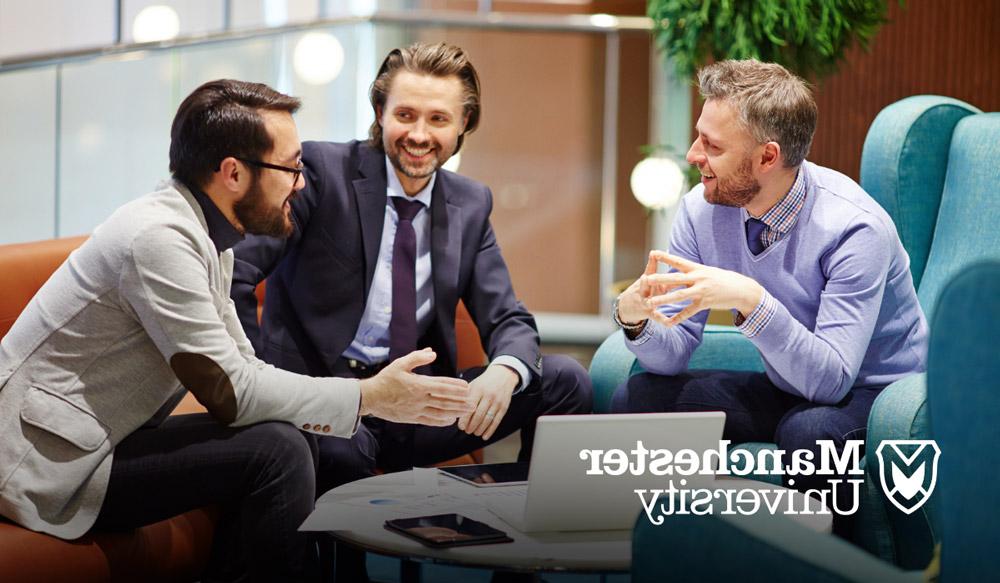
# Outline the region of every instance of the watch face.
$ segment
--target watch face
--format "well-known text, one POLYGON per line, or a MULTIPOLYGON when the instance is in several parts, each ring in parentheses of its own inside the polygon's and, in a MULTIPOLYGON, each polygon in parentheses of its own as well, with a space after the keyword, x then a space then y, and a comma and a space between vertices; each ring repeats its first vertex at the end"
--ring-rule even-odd
POLYGON ((616 325, 620 327, 625 327, 625 325, 620 319, 618 311, 620 300, 619 298, 614 298, 612 306, 612 314, 613 320, 616 325))

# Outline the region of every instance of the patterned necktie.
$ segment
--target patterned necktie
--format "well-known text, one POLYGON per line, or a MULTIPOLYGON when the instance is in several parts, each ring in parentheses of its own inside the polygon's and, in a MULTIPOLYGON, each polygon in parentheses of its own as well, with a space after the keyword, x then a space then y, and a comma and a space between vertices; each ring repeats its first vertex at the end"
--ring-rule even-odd
POLYGON ((765 249, 765 245, 762 240, 763 233, 766 226, 764 222, 758 219, 750 217, 746 222, 746 233, 748 246, 751 253, 755 256, 759 254, 765 249))
POLYGON ((389 355, 391 361, 416 349, 417 339, 415 262, 416 258, 416 236, 412 221, 415 216, 423 206, 422 202, 396 197, 390 197, 398 216, 397 226, 393 246, 392 271, 392 312, 389 329, 390 350, 389 355))

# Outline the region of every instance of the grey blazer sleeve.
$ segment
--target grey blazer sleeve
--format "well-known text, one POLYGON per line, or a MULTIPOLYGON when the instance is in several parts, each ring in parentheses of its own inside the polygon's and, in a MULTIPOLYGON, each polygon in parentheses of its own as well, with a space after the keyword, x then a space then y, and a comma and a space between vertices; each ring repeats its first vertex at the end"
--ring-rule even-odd
POLYGON ((285 421, 303 429, 329 435, 351 436, 357 427, 360 392, 358 381, 351 379, 309 377, 274 368, 249 355, 249 344, 239 325, 233 304, 228 297, 228 278, 222 265, 210 250, 203 248, 196 233, 185 231, 183 224, 171 227, 148 229, 135 237, 121 275, 120 292, 141 322, 145 330, 184 386, 221 422, 233 425, 246 425, 268 420, 285 421))

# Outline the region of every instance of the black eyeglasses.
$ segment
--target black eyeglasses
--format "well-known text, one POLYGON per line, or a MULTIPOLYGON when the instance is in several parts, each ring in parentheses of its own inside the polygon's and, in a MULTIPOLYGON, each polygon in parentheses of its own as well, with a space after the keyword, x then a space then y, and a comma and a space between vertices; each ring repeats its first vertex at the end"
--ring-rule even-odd
POLYGON ((294 168, 263 162, 262 161, 246 159, 237 157, 237 159, 247 164, 257 167, 277 170, 287 172, 293 174, 293 184, 297 184, 299 176, 303 173, 304 167, 300 162, 300 167, 294 168))

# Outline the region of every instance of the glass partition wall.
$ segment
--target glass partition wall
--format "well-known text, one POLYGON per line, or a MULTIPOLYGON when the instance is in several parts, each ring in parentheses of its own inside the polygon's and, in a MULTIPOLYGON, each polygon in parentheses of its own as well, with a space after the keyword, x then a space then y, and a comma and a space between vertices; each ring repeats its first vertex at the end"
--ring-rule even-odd
MULTIPOLYGON (((471 14, 458 22, 374 16, 258 30, 246 35, 223 34, 171 45, 132 45, 110 55, 96 53, 0 68, 0 153, 4 161, 0 176, 0 243, 87 234, 118 206, 149 191, 168 176, 169 127, 179 101, 201 83, 218 77, 260 81, 304 100, 296 119, 302 140, 363 140, 374 117, 366 95, 380 60, 391 48, 415 41, 447 41, 466 48, 480 73, 483 87, 483 117, 479 129, 465 140, 457 172, 490 185, 494 195, 493 224, 521 300, 538 315, 544 338, 549 341, 594 341, 610 330, 606 320, 611 281, 631 274, 645 250, 645 217, 638 213, 640 236, 616 228, 624 196, 626 212, 635 212, 625 185, 637 152, 622 152, 627 169, 622 167, 619 74, 622 37, 634 38, 648 58, 648 36, 642 23, 623 31, 591 26, 584 20, 546 20, 546 26, 490 23, 471 14)), ((648 95, 641 111, 628 111, 648 125, 648 95)))

